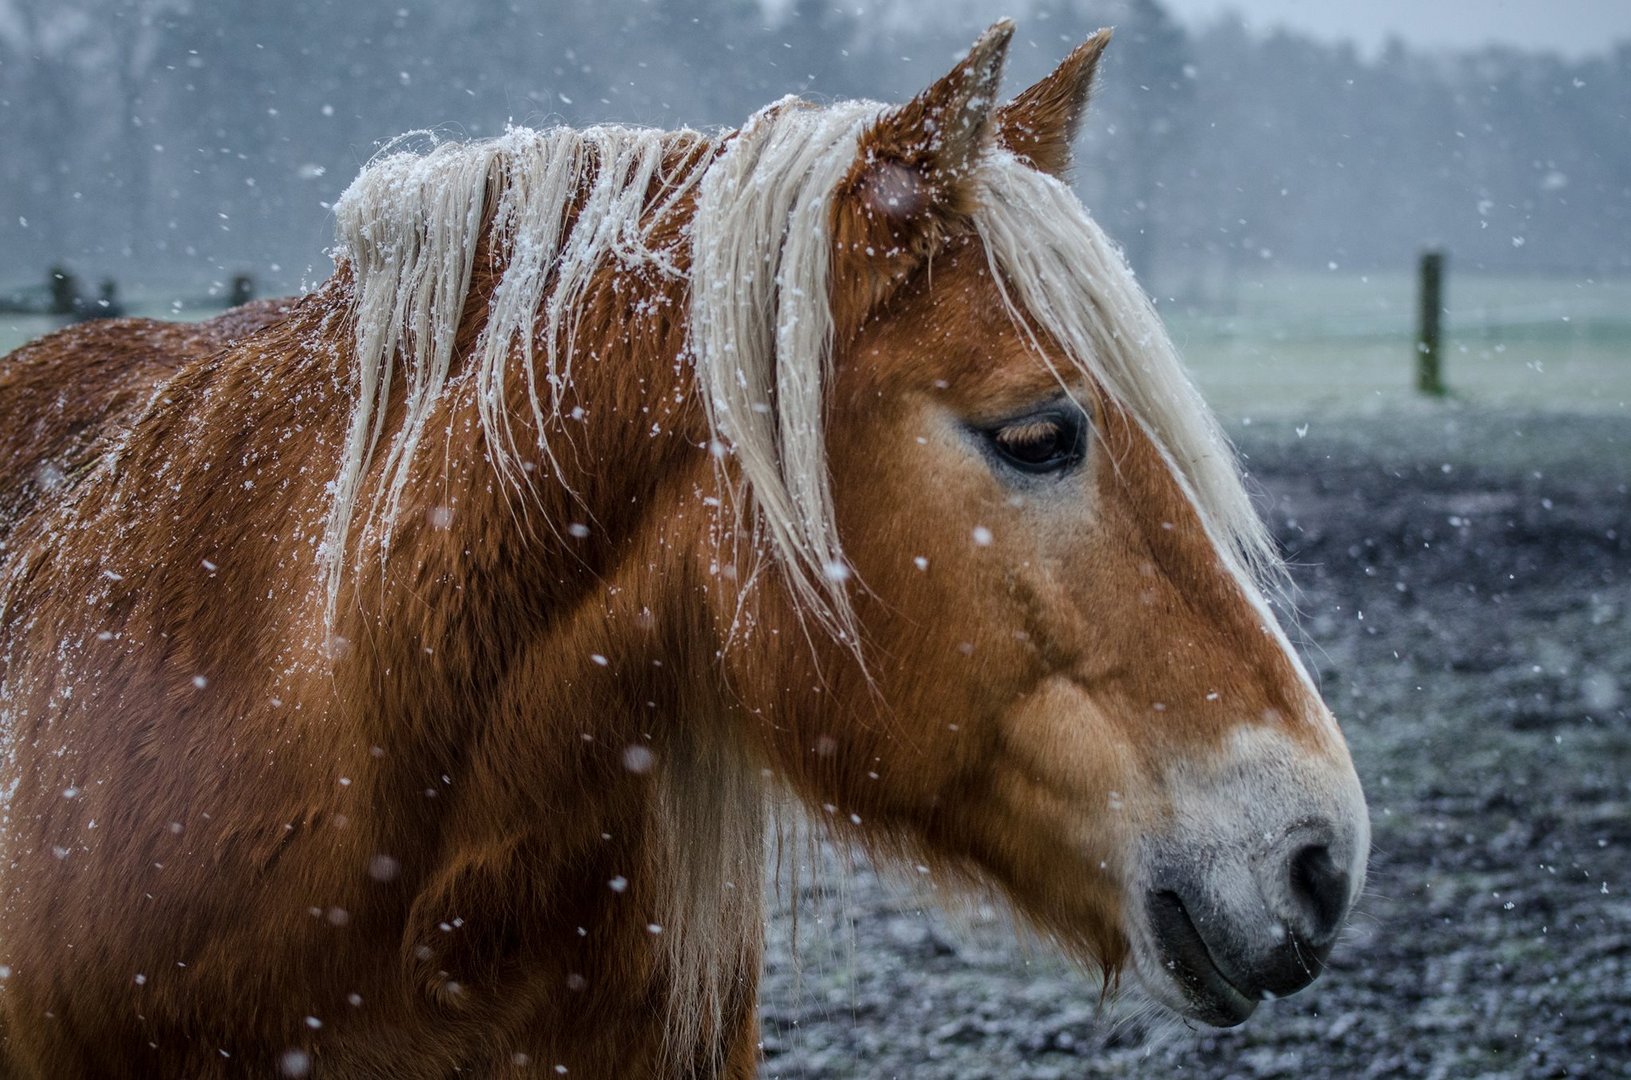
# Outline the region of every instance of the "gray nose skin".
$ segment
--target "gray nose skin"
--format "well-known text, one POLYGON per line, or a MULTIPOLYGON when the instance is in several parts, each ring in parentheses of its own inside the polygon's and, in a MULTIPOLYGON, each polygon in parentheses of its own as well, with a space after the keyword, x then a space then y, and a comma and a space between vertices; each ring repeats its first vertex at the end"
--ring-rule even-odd
POLYGON ((1329 842, 1335 831, 1324 825, 1297 830, 1246 860, 1230 860, 1225 852, 1211 851, 1206 858, 1174 858, 1157 871, 1145 898, 1149 922, 1164 964, 1189 1000, 1194 1017, 1217 1026, 1232 1026, 1245 1020, 1262 1000, 1286 996, 1308 986, 1323 970, 1351 904, 1353 881, 1345 867, 1350 858, 1344 845, 1329 842))

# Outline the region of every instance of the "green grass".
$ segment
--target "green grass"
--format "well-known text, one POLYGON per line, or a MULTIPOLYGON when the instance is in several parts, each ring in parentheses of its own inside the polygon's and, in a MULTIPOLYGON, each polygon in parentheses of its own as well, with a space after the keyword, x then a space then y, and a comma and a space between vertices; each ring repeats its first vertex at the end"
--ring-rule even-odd
MULTIPOLYGON (((1422 400, 1414 391, 1414 281, 1407 275, 1360 275, 1272 274, 1235 283, 1230 295, 1203 308, 1163 303, 1163 314, 1202 391, 1226 419, 1307 411, 1364 413, 1419 406, 1422 400)), ((1631 414, 1631 279, 1456 277, 1453 262, 1447 277, 1443 376, 1452 397, 1478 405, 1631 414)))

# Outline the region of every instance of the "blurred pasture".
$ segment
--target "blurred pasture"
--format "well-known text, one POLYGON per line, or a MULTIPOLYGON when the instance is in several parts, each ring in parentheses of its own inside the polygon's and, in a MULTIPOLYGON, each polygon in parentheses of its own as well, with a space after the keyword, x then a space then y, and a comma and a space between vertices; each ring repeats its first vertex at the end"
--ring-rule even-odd
MULTIPOLYGON (((1430 404, 1412 389, 1417 282, 1404 270, 1391 275, 1276 271, 1210 285, 1207 303, 1162 300, 1162 314, 1205 396, 1230 425, 1254 415, 1287 415, 1301 411, 1365 414, 1430 404)), ((1541 277, 1457 275, 1452 252, 1446 282, 1444 374, 1452 400, 1524 409, 1605 412, 1631 416, 1631 278, 1541 277)))

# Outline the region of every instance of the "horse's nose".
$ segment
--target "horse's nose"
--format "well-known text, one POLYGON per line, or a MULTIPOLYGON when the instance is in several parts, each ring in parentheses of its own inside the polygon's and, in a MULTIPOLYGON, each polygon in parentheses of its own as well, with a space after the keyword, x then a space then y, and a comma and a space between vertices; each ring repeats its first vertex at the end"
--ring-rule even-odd
POLYGON ((1315 947, 1328 946, 1334 939, 1346 913, 1351 889, 1351 880, 1345 868, 1338 865, 1328 844, 1314 843, 1297 847, 1291 854, 1287 864, 1288 894, 1292 910, 1286 913, 1287 920, 1315 947))
POLYGON ((1233 860, 1215 848, 1204 855, 1175 848, 1156 864, 1144 907, 1162 966, 1188 999, 1191 1014, 1212 1024, 1228 1025, 1241 1022, 1261 1000, 1290 995, 1311 983, 1323 971, 1349 909, 1364 849, 1358 835, 1349 836, 1330 821, 1307 822, 1253 853, 1233 860))
POLYGON ((1346 868, 1328 843, 1289 838, 1258 863, 1259 888, 1276 923, 1275 943, 1267 948, 1242 953, 1236 973, 1244 991, 1255 997, 1284 996, 1306 987, 1323 970, 1349 908, 1352 881, 1346 868))

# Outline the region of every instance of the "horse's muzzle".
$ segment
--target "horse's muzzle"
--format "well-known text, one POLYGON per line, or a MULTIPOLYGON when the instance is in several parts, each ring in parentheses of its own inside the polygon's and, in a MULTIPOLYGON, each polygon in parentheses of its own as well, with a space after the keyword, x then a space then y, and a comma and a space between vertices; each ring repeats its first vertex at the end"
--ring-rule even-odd
POLYGON ((1322 826, 1300 830, 1243 859, 1225 850, 1173 853, 1155 864, 1144 899, 1145 922, 1160 969, 1182 997, 1182 1013, 1222 1028, 1239 1024, 1263 1001, 1296 993, 1322 972, 1353 899, 1352 844, 1331 842, 1335 830, 1322 826))

